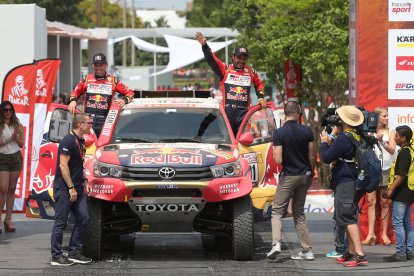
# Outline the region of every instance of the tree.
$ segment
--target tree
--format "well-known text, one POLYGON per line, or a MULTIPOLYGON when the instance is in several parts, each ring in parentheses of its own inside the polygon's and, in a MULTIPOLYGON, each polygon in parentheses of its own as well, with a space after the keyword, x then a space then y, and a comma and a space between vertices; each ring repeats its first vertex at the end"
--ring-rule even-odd
POLYGON ((159 17, 160 18, 154 20, 156 25, 156 27, 170 27, 167 20, 166 20, 165 16, 163 16, 159 17))
POLYGON ((187 11, 187 27, 231 27, 234 23, 229 17, 228 19, 227 13, 223 8, 223 0, 193 0, 193 5, 191 11, 187 11))

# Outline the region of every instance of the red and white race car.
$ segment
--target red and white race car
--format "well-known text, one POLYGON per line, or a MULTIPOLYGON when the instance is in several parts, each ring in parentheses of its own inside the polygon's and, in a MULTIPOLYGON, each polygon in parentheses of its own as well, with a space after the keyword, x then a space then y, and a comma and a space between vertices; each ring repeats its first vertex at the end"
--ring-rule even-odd
MULTIPOLYGON (((85 254, 99 261, 103 256, 104 241, 109 237, 140 231, 153 232, 189 232, 196 231, 213 235, 232 244, 235 260, 252 260, 254 244, 253 222, 268 219, 270 215, 270 206, 275 194, 280 167, 273 161, 272 136, 275 126, 272 110, 253 106, 248 112, 237 134, 233 135, 223 108, 208 92, 181 91, 177 92, 150 92, 140 91, 137 98, 120 110, 116 104, 112 105, 99 139, 94 142, 94 137, 87 137, 90 157, 86 163, 85 172, 93 189, 88 202, 90 218, 84 246, 85 254)), ((50 150, 50 143, 59 141, 69 129, 64 115, 67 110, 61 106, 51 112, 46 142, 43 148, 48 150, 48 155, 41 151, 40 156, 53 160, 56 156, 56 149, 50 150)), ((48 216, 45 208, 41 205, 46 201, 53 205, 50 188, 42 184, 43 189, 34 190, 27 204, 29 215, 48 216)), ((47 184, 52 183, 46 177, 55 173, 51 163, 44 172, 47 184)))

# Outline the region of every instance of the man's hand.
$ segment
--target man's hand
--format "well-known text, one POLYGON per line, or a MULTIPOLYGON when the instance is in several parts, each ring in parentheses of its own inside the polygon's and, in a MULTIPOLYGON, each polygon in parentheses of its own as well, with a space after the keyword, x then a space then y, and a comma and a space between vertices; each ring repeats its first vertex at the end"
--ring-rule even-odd
POLYGON ((90 195, 92 192, 92 186, 90 184, 86 183, 85 185, 86 191, 88 196, 90 196, 90 195))
POLYGON ((263 98, 259 98, 258 101, 258 102, 261 106, 262 109, 266 109, 266 102, 263 98))
POLYGON ((125 105, 125 101, 122 99, 118 99, 114 101, 120 108, 121 110, 125 105))
POLYGON ((68 108, 70 113, 73 115, 75 114, 76 106, 77 106, 77 102, 75 101, 71 101, 69 104, 68 108))
POLYGON ((76 192, 75 188, 71 188, 73 189, 69 189, 70 201, 71 202, 75 202, 77 198, 77 190, 76 192))
POLYGON ((196 32, 195 37, 201 45, 205 45, 206 43, 206 39, 201 32, 196 32))
POLYGON ((392 190, 388 188, 387 191, 387 193, 385 194, 384 192, 383 197, 385 198, 384 196, 386 195, 386 199, 387 198, 390 199, 392 195, 393 191, 392 190))
POLYGON ((323 130, 321 134, 320 135, 321 143, 328 143, 329 141, 329 137, 326 131, 327 130, 323 130))

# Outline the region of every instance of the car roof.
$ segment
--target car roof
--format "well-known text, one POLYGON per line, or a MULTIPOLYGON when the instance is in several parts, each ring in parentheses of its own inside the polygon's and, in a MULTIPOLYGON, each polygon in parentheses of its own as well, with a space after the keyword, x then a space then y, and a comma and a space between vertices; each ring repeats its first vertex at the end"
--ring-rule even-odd
POLYGON ((124 109, 148 108, 163 107, 174 107, 195 108, 201 108, 220 109, 220 103, 216 99, 210 98, 135 98, 132 102, 126 105, 124 109))

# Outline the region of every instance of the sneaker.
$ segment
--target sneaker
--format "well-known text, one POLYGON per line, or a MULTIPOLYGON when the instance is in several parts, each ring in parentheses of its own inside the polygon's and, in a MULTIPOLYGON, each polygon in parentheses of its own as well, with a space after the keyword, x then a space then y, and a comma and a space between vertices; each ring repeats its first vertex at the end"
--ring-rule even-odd
POLYGON ((313 251, 309 251, 305 252, 302 251, 298 253, 299 254, 293 255, 291 257, 291 259, 296 260, 314 260, 314 256, 312 252, 313 251))
POLYGON ((363 256, 356 254, 351 258, 351 259, 343 264, 344 266, 349 267, 363 266, 368 265, 368 261, 366 256, 365 255, 363 256))
POLYGON ((69 256, 68 258, 69 260, 74 262, 77 263, 84 264, 91 263, 92 261, 92 259, 84 256, 81 254, 79 253, 73 256, 69 256))
POLYGON ((393 255, 385 257, 382 259, 386 262, 403 262, 407 261, 407 255, 405 254, 394 253, 393 255))
POLYGON ((60 258, 56 259, 52 259, 50 262, 51 265, 54 266, 69 266, 73 264, 74 264, 74 262, 70 260, 69 261, 66 257, 62 256, 60 258))
POLYGON ((406 253, 407 259, 408 260, 414 260, 414 252, 408 252, 406 253))
POLYGON ((348 261, 352 259, 353 256, 354 255, 348 252, 347 252, 341 257, 339 257, 336 259, 336 263, 341 264, 343 264, 348 261))
POLYGON ((339 253, 335 250, 333 250, 326 254, 326 257, 331 258, 338 258, 343 256, 344 255, 339 253))
POLYGON ((274 244, 272 248, 267 254, 267 258, 270 259, 276 259, 277 255, 279 255, 281 252, 281 245, 279 241, 278 243, 274 244))

